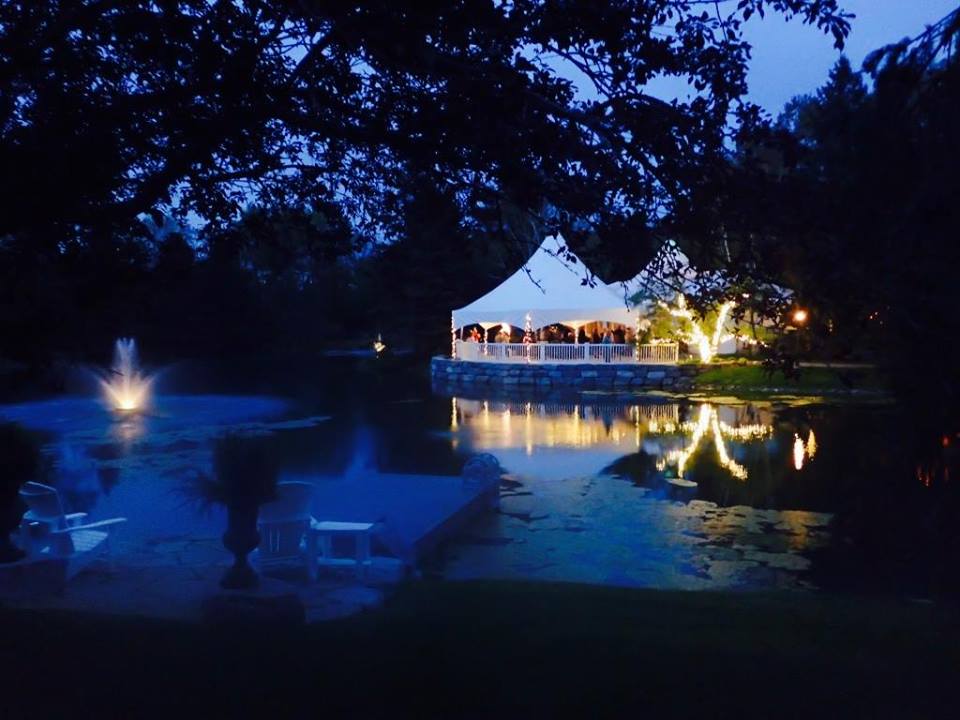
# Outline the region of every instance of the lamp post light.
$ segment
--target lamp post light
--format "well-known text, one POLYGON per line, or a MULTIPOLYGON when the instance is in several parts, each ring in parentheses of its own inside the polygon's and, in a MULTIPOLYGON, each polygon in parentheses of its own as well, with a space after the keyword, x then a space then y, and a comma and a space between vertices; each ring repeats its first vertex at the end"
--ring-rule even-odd
POLYGON ((801 346, 800 329, 804 327, 808 319, 809 315, 807 310, 803 308, 796 308, 791 317, 793 325, 795 326, 794 339, 794 350, 798 358, 802 350, 801 346))

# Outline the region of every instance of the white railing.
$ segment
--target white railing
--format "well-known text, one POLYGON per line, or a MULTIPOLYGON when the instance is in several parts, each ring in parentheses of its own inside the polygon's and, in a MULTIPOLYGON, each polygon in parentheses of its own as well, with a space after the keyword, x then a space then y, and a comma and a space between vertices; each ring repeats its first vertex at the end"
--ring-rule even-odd
POLYGON ((673 364, 678 362, 679 345, 675 343, 661 343, 657 344, 644 344, 639 346, 639 352, 638 361, 642 363, 673 364))
POLYGON ((678 344, 668 343, 643 345, 608 343, 603 344, 521 343, 481 343, 456 340, 457 358, 470 361, 510 362, 581 363, 636 363, 675 364, 678 360, 678 344))

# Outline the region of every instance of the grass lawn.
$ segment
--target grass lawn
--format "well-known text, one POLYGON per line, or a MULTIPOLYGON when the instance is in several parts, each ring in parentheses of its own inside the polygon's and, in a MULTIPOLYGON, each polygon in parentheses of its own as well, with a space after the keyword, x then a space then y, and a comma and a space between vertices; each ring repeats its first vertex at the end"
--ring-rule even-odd
POLYGON ((278 631, 227 631, 167 622, 9 610, 0 611, 3 636, 0 651, 6 689, 4 717, 92 716, 135 717, 146 715, 221 717, 260 716, 445 717, 579 717, 646 712, 646 717, 934 717, 955 711, 954 688, 960 656, 956 608, 894 600, 800 594, 737 594, 665 592, 583 586, 492 582, 454 583, 421 582, 403 587, 384 610, 339 622, 278 631))
POLYGON ((716 364, 698 375, 695 379, 695 387, 727 387, 746 390, 776 387, 788 389, 792 391, 806 391, 813 392, 859 390, 883 390, 883 382, 873 368, 825 367, 801 367, 799 379, 787 379, 779 370, 769 375, 759 363, 741 363, 729 362, 716 364))

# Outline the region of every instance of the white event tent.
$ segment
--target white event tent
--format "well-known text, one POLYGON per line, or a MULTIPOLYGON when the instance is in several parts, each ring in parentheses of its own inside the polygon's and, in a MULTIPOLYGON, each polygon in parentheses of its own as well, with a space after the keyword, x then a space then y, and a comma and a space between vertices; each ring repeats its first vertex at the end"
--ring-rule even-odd
POLYGON ((625 282, 629 296, 640 292, 646 299, 645 304, 649 305, 653 300, 666 300, 672 298, 676 293, 678 283, 681 292, 690 292, 696 287, 700 274, 692 268, 687 257, 672 240, 668 240, 658 253, 652 258, 644 269, 633 278, 625 282))
POLYGON ((615 323, 631 326, 636 323, 636 311, 629 309, 623 292, 593 277, 594 285, 585 285, 582 281, 589 272, 580 260, 574 265, 565 260, 562 253, 565 247, 562 239, 551 236, 546 238, 537 250, 524 265, 497 287, 465 307, 453 311, 452 318, 454 330, 476 323, 487 329, 504 324, 524 328, 528 315, 533 329, 555 324, 563 324, 576 330, 588 323, 598 321, 615 323))

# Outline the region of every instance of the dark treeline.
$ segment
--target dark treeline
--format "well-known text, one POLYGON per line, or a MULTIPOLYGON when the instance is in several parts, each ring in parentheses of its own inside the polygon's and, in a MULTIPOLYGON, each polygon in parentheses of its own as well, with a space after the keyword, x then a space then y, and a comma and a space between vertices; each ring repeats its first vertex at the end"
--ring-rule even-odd
POLYGON ((0 357, 44 374, 80 362, 105 361, 116 336, 136 336, 153 362, 220 357, 240 353, 251 355, 313 354, 332 349, 369 347, 379 332, 390 346, 425 354, 445 350, 449 344, 449 310, 491 288, 511 265, 520 262, 490 236, 464 231, 448 199, 426 187, 411 197, 397 236, 388 242, 371 242, 359 236, 337 205, 282 211, 247 209, 239 221, 214 231, 195 232, 163 217, 143 223, 141 232, 103 242, 79 243, 45 254, 11 236, 0 245, 0 357))
POLYGON ((760 241, 763 254, 787 286, 794 288, 803 302, 813 309, 812 329, 818 345, 828 351, 861 350, 886 367, 901 397, 917 397, 955 417, 960 385, 954 362, 956 339, 960 334, 960 284, 955 280, 960 254, 955 230, 960 224, 956 167, 960 166, 960 65, 957 60, 960 11, 956 11, 914 43, 877 51, 864 65, 873 76, 870 90, 844 59, 834 69, 828 82, 812 97, 799 98, 789 106, 777 129, 783 168, 759 211, 774 230, 760 241))
MULTIPOLYGON (((960 254, 955 232, 960 223, 956 169, 960 163, 960 64, 958 60, 959 9, 917 37, 872 52, 859 73, 842 57, 823 86, 812 95, 795 98, 775 122, 761 118, 744 128, 726 173, 693 186, 688 200, 700 213, 678 231, 694 258, 726 270, 730 282, 748 287, 758 279, 768 279, 795 292, 795 303, 811 311, 803 345, 819 358, 857 358, 875 361, 887 370, 903 399, 920 398, 932 412, 954 414, 960 397, 960 379, 955 370, 955 344, 960 332, 960 284, 955 280, 960 254)), ((799 346, 787 336, 784 350, 799 346)))

